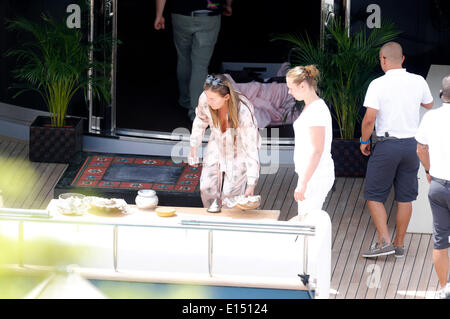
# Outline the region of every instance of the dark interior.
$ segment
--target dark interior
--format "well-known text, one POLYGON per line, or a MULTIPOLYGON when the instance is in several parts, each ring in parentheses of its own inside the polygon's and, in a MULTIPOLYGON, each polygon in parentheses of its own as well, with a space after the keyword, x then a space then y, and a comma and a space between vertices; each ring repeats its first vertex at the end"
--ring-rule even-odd
MULTIPOLYGON (((170 15, 166 9, 166 31, 154 31, 155 1, 117 0, 118 37, 122 42, 118 49, 116 98, 117 114, 116 128, 170 132, 179 127, 191 128, 191 123, 187 115, 187 110, 177 106, 176 55, 173 43, 170 15)), ((210 66, 210 72, 222 72, 222 62, 261 63, 282 63, 287 60, 289 48, 285 42, 271 40, 271 34, 293 32, 306 33, 314 40, 319 40, 320 20, 320 1, 287 1, 277 2, 266 0, 234 0, 232 17, 222 17, 222 26, 210 66)), ((450 64, 450 2, 446 0, 380 0, 376 2, 382 9, 382 18, 395 23, 398 29, 404 31, 397 40, 403 45, 406 58, 404 66, 410 71, 426 76, 431 64, 450 64)), ((0 101, 7 103, 40 110, 47 110, 42 98, 36 93, 30 92, 13 99, 14 92, 9 89, 13 81, 11 74, 15 62, 3 54, 10 48, 25 40, 24 36, 6 31, 4 21, 19 16, 38 19, 42 12, 47 12, 60 19, 65 18, 67 5, 82 0, 2 0, 0 4, 0 93, 0 101)), ((351 8, 352 31, 364 27, 368 14, 365 8, 374 1, 368 0, 353 0, 351 8)), ((88 118, 88 108, 80 92, 70 104, 68 114, 88 118)), ((280 137, 292 136, 292 125, 281 126, 280 137)), ((251 79, 248 73, 232 74, 239 82, 251 79)), ((104 6, 112 1, 95 0, 96 5, 100 3, 104 6)), ((83 17, 82 28, 86 32, 87 18, 83 17)), ((96 19, 101 20, 102 13, 97 13, 96 19)))
MULTIPOLYGON (((191 124, 186 110, 177 105, 176 54, 172 38, 172 29, 169 11, 165 10, 166 27, 164 31, 156 31, 153 27, 155 15, 155 6, 153 1, 119 0, 118 15, 118 37, 123 43, 118 49, 117 76, 117 127, 145 130, 170 132, 179 127, 191 128, 191 124)), ((290 1, 278 6, 271 1, 246 0, 233 3, 233 15, 229 17, 222 16, 222 26, 210 66, 210 73, 219 73, 222 69, 222 62, 239 62, 282 63, 286 61, 289 48, 284 43, 271 41, 271 33, 307 32, 314 38, 318 38, 320 26, 320 1, 290 1)), ((282 127, 279 133, 290 134, 292 129, 282 127)))

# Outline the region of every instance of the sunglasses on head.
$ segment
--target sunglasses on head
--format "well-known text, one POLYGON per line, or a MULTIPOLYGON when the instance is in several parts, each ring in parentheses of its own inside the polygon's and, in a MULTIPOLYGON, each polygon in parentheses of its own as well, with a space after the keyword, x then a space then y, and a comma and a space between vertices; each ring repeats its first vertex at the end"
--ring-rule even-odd
POLYGON ((214 86, 222 85, 225 86, 225 85, 222 80, 211 75, 208 75, 205 82, 206 84, 214 86))

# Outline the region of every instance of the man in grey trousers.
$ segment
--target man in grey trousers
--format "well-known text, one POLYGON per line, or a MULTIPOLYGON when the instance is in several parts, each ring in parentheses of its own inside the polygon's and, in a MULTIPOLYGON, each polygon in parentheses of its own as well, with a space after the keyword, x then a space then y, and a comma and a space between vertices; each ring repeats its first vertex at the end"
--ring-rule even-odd
MULTIPOLYGON (((203 85, 208 73, 208 68, 214 49, 220 29, 221 23, 221 14, 228 16, 232 15, 231 0, 172 0, 170 9, 173 28, 173 36, 177 54, 177 75, 179 87, 179 98, 178 103, 183 107, 188 109, 188 115, 192 121, 195 117, 195 109, 198 103, 198 99, 203 90, 203 85)), ((165 29, 165 20, 162 14, 167 0, 156 0, 156 15, 154 26, 155 30, 165 29)))
POLYGON ((438 293, 437 297, 443 299, 450 299, 450 283, 448 283, 449 267, 449 262, 448 249, 450 246, 450 135, 448 124, 450 117, 450 74, 444 78, 442 83, 443 87, 441 92, 443 101, 443 105, 440 108, 427 112, 424 116, 415 137, 418 143, 417 148, 417 154, 424 167, 428 181, 430 185, 428 196, 432 212, 433 220, 433 240, 434 244, 433 255, 434 266, 439 280, 441 289, 438 293))

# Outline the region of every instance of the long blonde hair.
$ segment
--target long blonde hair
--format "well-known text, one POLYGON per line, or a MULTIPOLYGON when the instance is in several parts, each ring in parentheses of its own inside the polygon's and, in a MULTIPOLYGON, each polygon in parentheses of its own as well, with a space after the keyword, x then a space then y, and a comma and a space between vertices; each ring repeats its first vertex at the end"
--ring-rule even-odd
MULTIPOLYGON (((240 93, 236 92, 227 77, 221 74, 212 74, 212 78, 213 77, 219 80, 218 83, 209 83, 205 82, 203 89, 212 91, 218 94, 223 97, 230 93, 230 97, 228 105, 228 124, 232 129, 237 129, 239 125, 239 120, 238 115, 240 102, 244 103, 240 97, 240 93)), ((212 118, 214 126, 221 128, 221 124, 219 119, 218 110, 213 109, 208 104, 212 118)))
POLYGON ((315 65, 309 65, 307 66, 297 66, 291 69, 287 72, 286 77, 292 79, 295 84, 297 85, 304 81, 305 81, 319 94, 318 84, 320 76, 320 72, 315 65))

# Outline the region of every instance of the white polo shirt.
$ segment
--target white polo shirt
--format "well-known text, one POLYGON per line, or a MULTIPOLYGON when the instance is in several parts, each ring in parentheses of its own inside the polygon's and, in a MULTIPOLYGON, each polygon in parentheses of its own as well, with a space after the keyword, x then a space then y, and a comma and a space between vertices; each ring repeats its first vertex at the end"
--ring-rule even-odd
POLYGON ((445 103, 439 108, 428 111, 423 117, 416 135, 415 138, 421 144, 428 145, 429 149, 430 163, 430 175, 437 178, 448 180, 450 181, 450 131, 448 128, 450 116, 450 103, 445 103))
POLYGON ((385 132, 389 132, 389 136, 400 138, 409 138, 414 137, 419 125, 420 119, 420 109, 421 103, 426 104, 431 103, 433 100, 428 84, 422 76, 407 72, 406 69, 393 69, 386 72, 386 74, 372 81, 367 90, 363 106, 378 110, 375 126, 377 136, 385 136, 385 132))

